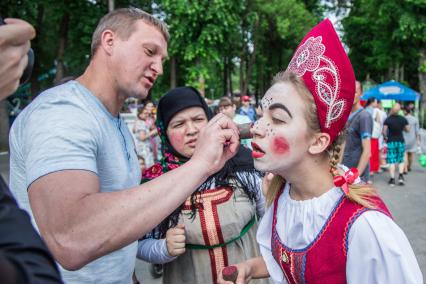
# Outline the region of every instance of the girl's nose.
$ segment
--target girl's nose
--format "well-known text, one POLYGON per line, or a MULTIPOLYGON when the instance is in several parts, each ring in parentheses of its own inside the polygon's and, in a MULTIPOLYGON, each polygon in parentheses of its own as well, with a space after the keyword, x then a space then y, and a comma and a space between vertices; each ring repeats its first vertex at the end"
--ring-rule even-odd
POLYGON ((260 138, 264 137, 266 132, 265 128, 263 124, 263 118, 261 118, 255 122, 250 130, 251 135, 255 138, 257 137, 260 138))

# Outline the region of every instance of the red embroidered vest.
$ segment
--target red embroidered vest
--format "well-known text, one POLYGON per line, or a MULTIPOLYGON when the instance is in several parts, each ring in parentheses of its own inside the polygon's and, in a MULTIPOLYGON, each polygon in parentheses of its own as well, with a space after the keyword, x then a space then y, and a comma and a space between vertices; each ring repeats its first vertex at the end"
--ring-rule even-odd
MULTIPOLYGON (((289 284, 298 283, 331 283, 335 284, 342 283, 346 283, 346 260, 348 245, 348 237, 351 226, 361 214, 371 209, 366 208, 350 200, 344 196, 340 198, 328 219, 314 240, 306 247, 302 249, 292 249, 284 245, 280 238, 276 229, 278 200, 281 193, 275 199, 274 206, 271 245, 273 255, 276 261, 280 266, 289 284)), ((391 217, 391 215, 386 206, 381 199, 378 197, 373 199, 377 207, 377 210, 391 217)))

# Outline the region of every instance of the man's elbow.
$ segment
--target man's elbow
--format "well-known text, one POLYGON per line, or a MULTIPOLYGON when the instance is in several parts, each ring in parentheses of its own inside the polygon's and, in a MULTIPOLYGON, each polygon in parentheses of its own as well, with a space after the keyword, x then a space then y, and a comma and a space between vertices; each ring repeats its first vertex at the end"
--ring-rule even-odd
POLYGON ((57 238, 52 242, 47 241, 49 249, 50 249, 55 259, 64 269, 72 271, 80 269, 90 262, 89 254, 88 254, 86 249, 86 252, 80 244, 79 246, 77 241, 70 240, 66 238, 57 238))

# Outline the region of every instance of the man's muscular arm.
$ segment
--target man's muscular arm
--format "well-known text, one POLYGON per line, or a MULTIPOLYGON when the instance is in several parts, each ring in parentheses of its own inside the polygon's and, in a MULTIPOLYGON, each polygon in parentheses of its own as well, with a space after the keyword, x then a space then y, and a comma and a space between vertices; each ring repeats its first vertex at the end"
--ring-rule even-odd
POLYGON ((195 152, 191 160, 180 167, 142 185, 126 190, 114 192, 100 192, 100 187, 97 175, 89 171, 75 170, 66 170, 52 173, 38 179, 29 186, 29 196, 32 210, 41 233, 57 261, 65 268, 71 270, 76 270, 95 259, 127 245, 141 237, 158 224, 185 200, 208 176, 222 168, 225 162, 235 154, 239 145, 237 130, 232 121, 223 115, 219 115, 211 120, 207 126, 200 134, 195 152))

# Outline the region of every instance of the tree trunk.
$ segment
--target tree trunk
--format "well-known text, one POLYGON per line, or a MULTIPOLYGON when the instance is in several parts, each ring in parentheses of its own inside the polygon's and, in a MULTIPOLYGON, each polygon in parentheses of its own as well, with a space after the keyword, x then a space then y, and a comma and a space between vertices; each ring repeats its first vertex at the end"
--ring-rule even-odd
POLYGON ((223 96, 227 96, 229 93, 229 91, 228 86, 229 88, 228 81, 228 67, 227 56, 223 57, 223 67, 224 65, 223 72, 223 96))
POLYGON ((56 65, 56 73, 54 81, 55 85, 56 84, 64 77, 65 72, 64 59, 63 61, 64 56, 64 52, 67 44, 68 32, 69 17, 69 13, 66 11, 64 11, 59 32, 60 37, 59 39, 59 43, 56 60, 57 64, 56 65))
POLYGON ((0 150, 1 152, 9 150, 8 149, 8 145, 9 125, 9 114, 7 106, 7 100, 2 100, 0 103, 0 150))
POLYGON ((170 85, 171 89, 175 88, 177 86, 177 82, 176 61, 176 57, 174 56, 172 56, 170 60, 170 85))
POLYGON ((233 96, 233 87, 232 74, 234 69, 233 68, 232 61, 231 63, 231 58, 228 57, 228 66, 229 70, 228 73, 228 77, 227 81, 228 79, 229 89, 230 95, 233 96))
POLYGON ((39 6, 38 4, 37 18, 35 28, 37 32, 37 36, 35 38, 32 42, 32 48, 35 54, 34 63, 32 74, 30 82, 31 82, 31 94, 32 98, 36 97, 37 96, 40 89, 40 84, 39 86, 38 78, 40 74, 41 69, 40 66, 40 56, 36 56, 41 54, 42 53, 40 39, 43 32, 42 25, 43 25, 44 11, 44 7, 41 3, 39 6))
POLYGON ((199 91, 203 98, 204 96, 205 98, 205 77, 204 79, 203 75, 200 75, 198 80, 199 86, 198 91, 199 89, 199 91))
POLYGON ((423 110, 425 110, 426 108, 426 59, 426 49, 422 47, 419 51, 419 63, 418 61, 419 67, 418 77, 419 79, 419 90, 422 95, 422 99, 421 104, 423 110))
POLYGON ((394 77, 393 75, 394 80, 399 82, 400 80, 399 76, 400 74, 400 65, 398 61, 395 65, 394 73, 394 77))
POLYGON ((244 56, 241 56, 240 59, 240 95, 243 96, 247 95, 246 88, 246 79, 245 68, 246 62, 244 56))
POLYGON ((115 8, 115 1, 113 0, 108 0, 108 11, 110 12, 114 10, 115 8))

